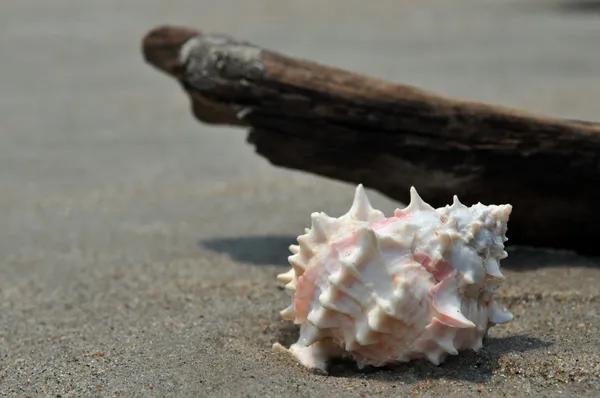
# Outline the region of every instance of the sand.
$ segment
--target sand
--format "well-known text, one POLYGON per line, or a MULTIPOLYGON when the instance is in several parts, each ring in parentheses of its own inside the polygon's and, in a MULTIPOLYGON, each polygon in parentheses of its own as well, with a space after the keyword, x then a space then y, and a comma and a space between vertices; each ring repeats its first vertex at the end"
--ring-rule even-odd
MULTIPOLYGON (((513 248, 505 264, 507 280, 499 297, 516 315, 512 323, 494 328, 480 353, 464 352, 438 367, 419 361, 391 369, 358 371, 350 363, 334 363, 329 376, 313 375, 270 347, 275 341, 290 345, 298 331, 277 315, 289 300, 274 279, 286 267, 287 247, 309 222, 310 212, 320 210, 338 216, 349 208, 355 187, 295 171, 277 169, 256 155, 241 130, 203 126, 192 119, 187 99, 173 81, 144 64, 139 51, 141 37, 154 26, 171 22, 213 32, 226 32, 276 50, 392 80, 413 84, 450 96, 495 103, 570 118, 597 119, 600 114, 600 67, 598 6, 546 1, 379 1, 370 6, 358 1, 182 1, 136 0, 128 1, 6 0, 0 13, 0 226, 0 396, 312 397, 361 396, 600 396, 600 260, 566 252, 513 248)), ((398 204, 369 191, 372 203, 389 214, 398 204)))

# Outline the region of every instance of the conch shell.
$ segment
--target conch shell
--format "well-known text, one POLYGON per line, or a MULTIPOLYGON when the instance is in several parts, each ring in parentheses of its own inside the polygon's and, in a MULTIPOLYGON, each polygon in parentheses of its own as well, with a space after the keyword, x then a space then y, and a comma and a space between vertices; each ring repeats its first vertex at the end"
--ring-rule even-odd
POLYGON ((358 185, 350 212, 337 219, 322 213, 312 213, 312 227, 297 239, 298 245, 289 246, 292 254, 288 259, 292 267, 288 272, 278 275, 278 279, 293 298, 291 305, 280 312, 283 318, 301 326, 299 340, 288 349, 276 343, 273 348, 289 352, 308 368, 327 374, 327 360, 336 357, 351 357, 359 367, 390 365, 424 357, 436 365, 444 361, 448 354, 457 355, 460 350, 480 350, 484 337, 491 326, 512 321, 512 314, 500 308, 495 299, 496 291, 505 278, 500 271, 500 260, 507 257, 504 245, 511 204, 486 206, 479 203, 469 207, 461 204, 455 195, 453 205, 435 209, 421 199, 413 186, 410 190, 411 202, 404 210, 397 209, 389 219, 372 207, 363 188, 358 185))

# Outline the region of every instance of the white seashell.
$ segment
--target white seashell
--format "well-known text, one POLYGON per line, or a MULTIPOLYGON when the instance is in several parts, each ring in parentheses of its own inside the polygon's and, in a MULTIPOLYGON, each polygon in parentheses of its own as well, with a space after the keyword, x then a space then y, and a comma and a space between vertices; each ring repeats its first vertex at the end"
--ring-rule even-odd
POLYGON ((371 206, 363 187, 359 185, 350 211, 339 218, 332 218, 323 213, 312 213, 312 227, 298 238, 298 245, 289 246, 291 270, 277 277, 293 298, 291 305, 281 312, 281 317, 300 325, 300 339, 288 349, 276 343, 273 348, 290 352, 306 367, 326 373, 327 360, 334 357, 352 357, 361 369, 367 365, 382 366, 424 357, 438 365, 449 355, 457 355, 460 350, 481 348, 483 339, 491 325, 512 321, 512 315, 499 307, 495 300, 496 291, 505 278, 500 271, 500 260, 507 256, 504 246, 507 223, 512 209, 511 205, 485 206, 480 203, 470 207, 461 204, 456 195, 451 206, 435 209, 421 199, 414 187, 410 189, 411 202, 404 210, 397 209, 390 219, 371 206))

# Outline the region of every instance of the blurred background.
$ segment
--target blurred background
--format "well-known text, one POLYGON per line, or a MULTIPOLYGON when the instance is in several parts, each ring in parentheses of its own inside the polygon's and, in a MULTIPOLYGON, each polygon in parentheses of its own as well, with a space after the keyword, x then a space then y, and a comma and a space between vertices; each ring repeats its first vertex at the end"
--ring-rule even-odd
MULTIPOLYGON (((221 333, 237 315, 264 311, 258 304, 206 304, 197 283, 220 283, 240 275, 265 287, 274 286, 274 276, 286 262, 287 247, 308 223, 312 210, 340 216, 352 201, 353 186, 293 171, 274 168, 254 153, 242 130, 209 127, 193 120, 187 99, 173 80, 144 64, 140 50, 141 37, 157 25, 172 24, 228 34, 283 53, 419 87, 452 97, 488 102, 566 118, 600 120, 600 2, 533 0, 380 0, 368 2, 355 0, 215 0, 85 0, 4 0, 0 2, 0 294, 0 354, 8 363, 0 372, 4 391, 41 391, 45 388, 40 369, 59 369, 62 364, 91 352, 134 362, 145 371, 139 385, 157 384, 157 375, 170 375, 165 385, 178 386, 186 376, 175 360, 198 345, 200 337, 221 333), (157 335, 137 346, 141 331, 154 327, 157 335), (213 329, 203 329, 212 311, 223 311, 228 316, 215 316, 213 329), (161 357, 161 366, 149 364, 161 357)), ((109 384, 104 374, 127 385, 128 372, 102 361, 95 376, 56 376, 47 391, 90 391, 109 384)), ((398 205, 371 191, 371 201, 388 214, 398 205)), ((283 302, 273 302, 267 321, 272 321, 283 302)))

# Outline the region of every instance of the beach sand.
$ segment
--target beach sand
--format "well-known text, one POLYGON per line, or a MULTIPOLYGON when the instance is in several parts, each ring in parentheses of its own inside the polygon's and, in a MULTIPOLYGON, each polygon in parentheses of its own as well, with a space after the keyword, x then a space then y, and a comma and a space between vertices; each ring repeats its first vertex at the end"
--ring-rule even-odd
MULTIPOLYGON (((334 363, 329 376, 311 374, 286 355, 272 351, 272 343, 292 344, 297 329, 278 316, 290 300, 277 284, 275 276, 286 269, 287 248, 309 223, 313 210, 339 216, 349 208, 355 187, 299 172, 275 168, 254 153, 242 130, 211 127, 194 122, 187 99, 173 80, 144 64, 139 44, 146 31, 165 23, 230 34, 277 51, 428 89, 448 96, 494 103, 567 118, 598 120, 600 113, 599 6, 547 1, 374 1, 276 1, 136 0, 128 1, 6 0, 0 13, 0 360, 0 396, 314 397, 483 396, 600 396, 600 260, 567 252, 514 248, 503 264, 507 278, 499 297, 516 315, 512 323, 494 328, 480 353, 464 352, 438 367, 420 360, 391 369, 357 370, 348 362, 334 363)), ((400 204, 369 190, 372 203, 389 214, 400 204)))

